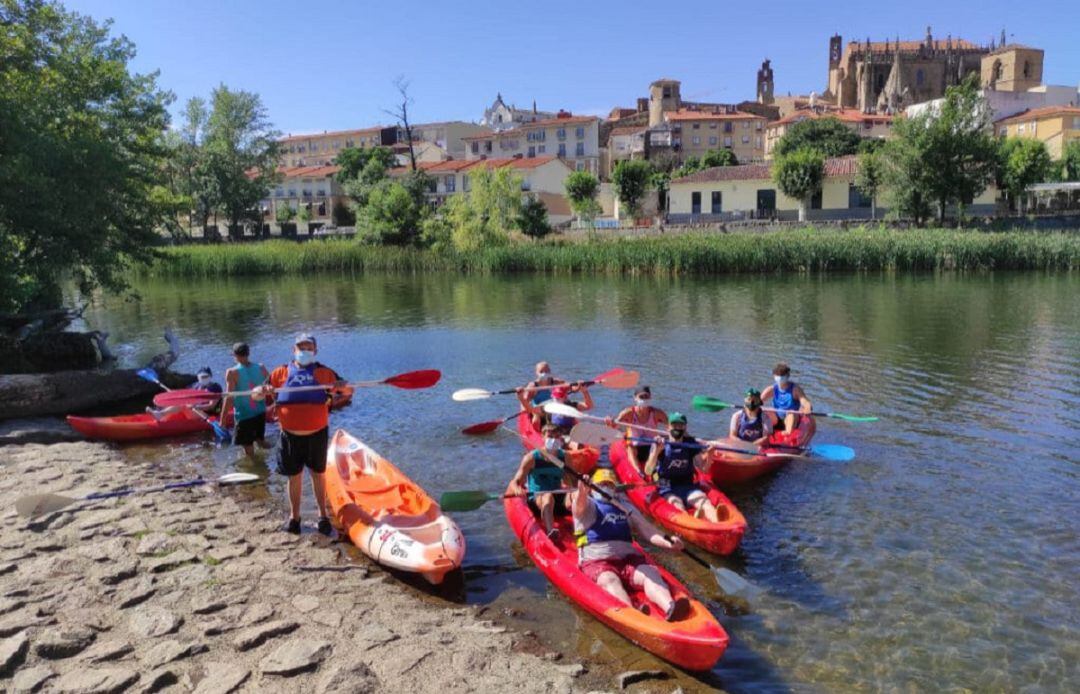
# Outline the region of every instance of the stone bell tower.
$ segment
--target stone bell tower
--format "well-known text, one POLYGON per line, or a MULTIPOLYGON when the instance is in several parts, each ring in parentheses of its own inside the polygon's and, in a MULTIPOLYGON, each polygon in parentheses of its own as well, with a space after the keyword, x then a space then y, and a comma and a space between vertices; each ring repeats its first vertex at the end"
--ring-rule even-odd
POLYGON ((756 90, 757 98, 757 102, 761 104, 772 104, 774 101, 774 83, 773 72, 769 59, 765 59, 757 73, 757 86, 756 90))

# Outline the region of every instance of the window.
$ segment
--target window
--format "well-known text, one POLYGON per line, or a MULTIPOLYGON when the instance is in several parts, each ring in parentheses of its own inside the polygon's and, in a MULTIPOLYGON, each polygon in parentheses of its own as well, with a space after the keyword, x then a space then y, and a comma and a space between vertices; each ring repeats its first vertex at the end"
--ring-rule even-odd
POLYGON ((729 121, 724 123, 724 132, 727 133, 732 133, 733 131, 733 124, 729 121))
POLYGON ((463 191, 468 192, 470 189, 470 182, 468 174, 462 174, 462 187, 463 191))
POLYGON ((743 135, 742 138, 742 144, 749 144, 750 142, 750 136, 748 135, 743 135))
POLYGON ((710 136, 709 139, 709 145, 713 147, 717 146, 719 141, 717 136, 710 136))
POLYGON ((709 129, 716 130, 717 128, 717 123, 713 122, 709 124, 709 129))
POLYGON ((722 210, 722 193, 719 191, 713 191, 711 194, 711 214, 721 214, 722 210))
POLYGON ((491 153, 493 149, 493 145, 492 141, 489 140, 484 143, 484 151, 487 153, 491 153))
POLYGON ((671 98, 671 90, 670 86, 664 86, 662 92, 662 96, 664 99, 671 98))
POLYGON ((755 147, 759 149, 762 148, 762 137, 757 135, 756 140, 755 147))
POLYGON ((326 196, 326 192, 325 188, 319 188, 317 191, 317 195, 321 197, 325 197, 326 196))
POLYGON ((531 190, 531 183, 527 178, 523 178, 521 182, 521 190, 526 192, 531 190))
POLYGON ((1025 132, 1025 125, 1021 123, 1021 124, 1018 125, 1017 130, 1017 134, 1021 134, 1025 132))
POLYGON ((811 198, 811 202, 810 209, 817 210, 822 209, 822 191, 818 190, 811 198))
POLYGON ((692 125, 692 129, 696 130, 700 129, 700 125, 699 123, 695 123, 692 125))
POLYGON ((585 134, 585 128, 580 126, 576 128, 576 136, 579 140, 580 139, 584 138, 585 134))
POLYGON ((546 153, 546 145, 539 145, 537 151, 540 155, 546 153))
POLYGON ((283 197, 284 195, 284 190, 282 187, 278 187, 275 189, 274 196, 277 197, 283 197))
POLYGON ((918 69, 916 73, 916 85, 920 87, 924 86, 925 78, 924 69, 918 69))
POLYGON ((580 161, 577 161, 575 167, 576 171, 584 171, 585 169, 585 163, 580 161))
POLYGON ((353 147, 354 145, 354 141, 350 139, 345 140, 346 147, 353 147))
POLYGON ((701 215, 701 192, 695 191, 691 195, 691 214, 696 215, 701 215))
POLYGON ((535 146, 529 146, 527 152, 527 157, 532 158, 536 157, 536 150, 535 146))
POLYGON ((701 144, 701 140, 700 136, 693 136, 692 139, 692 143, 694 146, 698 146, 701 144))
POLYGON ((557 138, 560 140, 564 140, 566 137, 566 129, 564 128, 558 128, 556 132, 557 138))
POLYGON ((565 143, 560 143, 558 146, 558 157, 565 157, 567 153, 566 147, 565 143))
POLYGON ((728 136, 725 136, 723 142, 724 146, 729 148, 732 147, 732 137, 728 136))
POLYGON ((476 154, 479 153, 479 142, 475 141, 471 143, 471 149, 472 153, 476 154))
POLYGON ((742 125, 743 129, 749 129, 750 122, 748 121, 742 121, 742 125))
POLYGON ((456 177, 452 174, 450 175, 446 175, 444 179, 444 183, 445 191, 449 193, 455 192, 456 188, 456 177))
POLYGON ((848 206, 850 209, 861 208, 867 208, 871 207, 871 198, 867 196, 864 196, 860 189, 853 184, 849 184, 848 206))
POLYGON ((288 191, 288 196, 291 197, 295 197, 296 195, 296 189, 294 188, 289 188, 288 191))
POLYGON ((310 188, 304 188, 302 191, 302 195, 305 197, 311 197, 312 193, 310 188))
POLYGON ((1029 61, 1025 60, 1023 66, 1023 77, 1026 79, 1030 78, 1031 74, 1031 70, 1029 61))
POLYGON ((576 143, 575 154, 576 156, 580 157, 585 155, 585 146, 583 142, 576 143))
POLYGON ((311 144, 311 151, 314 152, 318 152, 319 150, 319 144, 320 143, 316 142, 311 144))
POLYGON ((760 131, 762 130, 763 126, 762 122, 760 121, 756 121, 755 126, 755 130, 760 131))

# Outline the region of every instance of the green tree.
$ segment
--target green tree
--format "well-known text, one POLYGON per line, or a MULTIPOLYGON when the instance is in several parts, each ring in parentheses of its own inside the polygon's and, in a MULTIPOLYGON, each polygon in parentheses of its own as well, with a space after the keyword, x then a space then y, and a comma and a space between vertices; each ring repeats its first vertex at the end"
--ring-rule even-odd
POLYGON ((1080 140, 1072 140, 1066 144, 1060 161, 1061 165, 1061 177, 1063 181, 1080 181, 1080 140))
POLYGON ((736 156, 732 150, 726 149, 714 149, 706 152, 701 159, 701 168, 705 169, 723 166, 734 166, 739 164, 736 156))
POLYGON ((784 194, 799 201, 799 222, 805 221, 807 204, 812 196, 821 190, 824 176, 824 159, 822 154, 815 149, 805 148, 775 158, 772 168, 773 181, 784 194))
POLYGON ((0 311, 21 311, 60 305, 62 281, 71 276, 86 293, 99 286, 122 291, 132 264, 151 259, 158 229, 171 204, 154 196, 155 186, 161 185, 166 150, 161 139, 169 122, 166 108, 172 97, 158 87, 155 75, 139 75, 129 69, 136 50, 127 38, 110 36, 108 27, 45 0, 3 0, 0 4, 0 311))
POLYGON ((624 160, 617 163, 612 173, 611 181, 620 202, 628 211, 631 218, 638 218, 641 213, 641 203, 652 184, 653 167, 645 160, 624 160))
POLYGON ((515 228, 522 204, 521 178, 508 167, 502 167, 494 170, 483 168, 470 175, 470 191, 453 196, 446 206, 444 213, 450 226, 452 245, 459 251, 473 251, 483 247, 502 245, 509 241, 509 230, 515 228))
POLYGON ((366 242, 385 245, 411 245, 418 242, 426 212, 426 205, 417 199, 405 184, 399 181, 387 179, 372 187, 368 195, 367 203, 357 211, 357 237, 366 242))
POLYGON ((530 238, 538 239, 548 235, 552 231, 548 218, 547 206, 537 197, 529 194, 522 203, 517 217, 515 221, 515 226, 521 233, 530 238))
POLYGON ((876 201, 884 180, 884 172, 880 154, 873 150, 859 152, 857 170, 855 178, 855 184, 862 194, 870 198, 871 202, 871 213, 872 219, 876 219, 876 201))
POLYGON ((374 147, 350 147, 343 150, 336 156, 334 163, 341 168, 335 176, 342 185, 357 179, 369 184, 374 184, 386 177, 386 172, 395 166, 395 156, 389 148, 380 146, 374 147))
POLYGON ((1024 192, 1029 185, 1046 181, 1051 174, 1053 163, 1045 144, 1040 140, 1028 138, 1007 138, 999 143, 999 168, 997 177, 999 186, 1008 193, 1009 198, 1017 207, 1017 211, 1022 213, 1024 192))
POLYGON ((216 198, 216 207, 228 220, 231 234, 238 230, 241 222, 261 219, 257 204, 265 197, 269 188, 278 181, 277 164, 279 155, 278 132, 273 129, 259 95, 250 92, 230 90, 223 84, 212 91, 210 110, 206 121, 203 151, 216 198))
POLYGON ((312 218, 312 211, 309 203, 301 203, 296 212, 296 217, 298 222, 299 230, 306 234, 309 228, 308 225, 312 218))
POLYGON ((278 204, 275 214, 275 218, 278 223, 283 225, 290 222, 296 215, 296 211, 287 204, 278 204))
POLYGON ((351 210, 347 204, 339 201, 334 204, 332 211, 332 217, 333 223, 337 226, 354 226, 356 221, 355 213, 351 210))
POLYGON ((774 157, 784 156, 801 149, 813 149, 827 158, 856 154, 860 145, 860 137, 836 117, 828 117, 802 120, 789 126, 774 148, 774 157))
POLYGON ((596 216, 600 214, 601 208, 597 200, 601 183, 593 174, 583 171, 575 171, 566 178, 564 185, 567 197, 571 208, 580 221, 585 221, 591 225, 596 216))

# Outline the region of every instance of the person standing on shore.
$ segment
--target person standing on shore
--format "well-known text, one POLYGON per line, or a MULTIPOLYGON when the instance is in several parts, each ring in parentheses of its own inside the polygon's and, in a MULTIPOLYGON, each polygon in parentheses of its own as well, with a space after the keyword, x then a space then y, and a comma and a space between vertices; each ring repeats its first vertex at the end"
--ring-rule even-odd
POLYGON ((324 474, 327 459, 329 414, 333 387, 347 385, 336 372, 316 361, 317 345, 315 337, 309 334, 301 334, 294 340, 294 354, 291 362, 277 368, 271 373, 267 384, 258 389, 255 397, 263 399, 281 389, 320 386, 327 387, 310 390, 282 390, 275 395, 281 433, 273 454, 277 472, 288 477, 290 519, 285 530, 298 535, 301 531, 300 510, 303 469, 308 468, 319 513, 318 532, 328 536, 332 529, 326 509, 324 474))
POLYGON ((266 405, 264 400, 258 400, 248 397, 229 397, 228 392, 253 390, 269 381, 269 374, 264 365, 250 362, 250 348, 246 343, 238 342, 233 347, 232 353, 237 363, 228 369, 225 374, 226 394, 222 404, 221 416, 224 421, 231 405, 233 409, 235 423, 233 444, 242 446, 249 458, 253 457, 255 444, 264 449, 270 447, 265 439, 266 405))

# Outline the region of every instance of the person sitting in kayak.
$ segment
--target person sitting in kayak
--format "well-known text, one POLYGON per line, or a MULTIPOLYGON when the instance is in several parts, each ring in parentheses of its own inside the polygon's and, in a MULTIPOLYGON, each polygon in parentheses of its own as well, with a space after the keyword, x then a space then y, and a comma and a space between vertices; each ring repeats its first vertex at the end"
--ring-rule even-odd
POLYGON ((301 532, 300 507, 302 492, 302 475, 304 468, 308 468, 319 513, 317 529, 322 534, 329 535, 332 529, 326 508, 324 477, 329 442, 328 429, 330 405, 332 401, 332 386, 343 387, 347 385, 335 371, 316 361, 317 345, 315 337, 309 334, 301 334, 294 340, 293 361, 277 368, 271 373, 267 384, 257 389, 253 397, 258 400, 274 394, 281 432, 273 454, 277 473, 287 476, 290 511, 290 519, 285 530, 296 535, 301 532), (287 390, 310 386, 329 386, 310 390, 287 390))
MULTIPOLYGON (((562 385, 554 387, 551 392, 551 401, 572 407, 582 412, 590 411, 594 405, 591 395, 587 386, 576 384, 568 385, 562 385), (582 396, 582 401, 573 400, 569 397, 575 392, 580 392, 582 396)), ((559 429, 561 435, 566 436, 577 422, 576 418, 565 415, 554 414, 548 416, 549 421, 559 429)))
POLYGON ((645 385, 639 387, 635 392, 633 405, 621 411, 613 421, 611 426, 628 425, 627 434, 627 453, 630 461, 639 471, 650 455, 651 444, 641 442, 653 439, 655 432, 644 431, 641 427, 652 429, 659 429, 664 427, 668 420, 667 414, 662 410, 651 406, 651 386, 645 385))
POLYGON ((674 599, 669 588, 657 568, 649 563, 632 542, 632 529, 658 547, 680 551, 684 548, 680 539, 674 536, 666 537, 656 526, 615 499, 617 477, 611 469, 599 468, 592 474, 593 484, 608 493, 607 498, 589 487, 581 476, 572 501, 572 514, 579 555, 579 565, 582 572, 613 597, 629 606, 634 606, 625 586, 641 589, 652 603, 659 607, 668 621, 681 619, 690 607, 686 597, 674 599))
POLYGON ((552 375, 549 363, 545 361, 539 361, 535 367, 535 379, 516 391, 520 403, 523 409, 529 412, 535 428, 539 428, 543 425, 544 413, 539 409, 542 404, 551 398, 551 390, 553 386, 567 384, 564 380, 556 378, 552 375))
POLYGON ((528 494, 530 508, 539 513, 545 530, 550 538, 557 539, 559 532, 554 526, 554 518, 557 503, 562 513, 566 512, 565 499, 561 494, 557 502, 555 492, 563 488, 563 466, 566 461, 565 442, 558 426, 553 423, 548 423, 543 426, 544 443, 542 447, 530 451, 523 456, 516 473, 508 485, 505 493, 510 496, 522 496, 528 494))
POLYGON ((773 432, 772 418, 766 415, 762 409, 763 402, 761 392, 751 387, 745 394, 743 407, 731 416, 729 431, 729 438, 733 441, 749 443, 760 448, 768 442, 773 432))
MULTIPOLYGON (((171 406, 159 409, 147 406, 146 411, 159 421, 168 415, 193 409, 197 409, 208 415, 215 415, 219 413, 221 406, 221 401, 218 397, 200 405, 185 405, 171 406)), ((196 372, 196 382, 188 386, 188 390, 196 390, 219 394, 223 393, 222 386, 213 380, 213 375, 210 367, 203 367, 196 372)), ((188 413, 193 417, 198 416, 193 413, 188 413)))
POLYGON ((702 445, 696 438, 687 435, 687 418, 682 413, 671 413, 668 422, 669 438, 656 437, 644 469, 645 477, 657 480, 657 493, 679 509, 685 511, 689 510, 699 517, 703 515, 711 522, 719 522, 717 507, 708 499, 708 494, 696 484, 696 470, 708 468, 712 447, 702 445))
POLYGON ((269 374, 264 365, 250 362, 250 346, 242 341, 234 344, 232 353, 236 361, 235 365, 226 371, 227 397, 223 399, 222 412, 223 420, 231 407, 234 413, 235 427, 232 444, 242 446, 249 458, 253 457, 255 444, 264 449, 269 448, 269 443, 265 440, 266 408, 265 401, 255 400, 250 397, 228 397, 228 392, 237 391, 249 391, 267 382, 269 374))
POLYGON ((816 426, 812 415, 812 404, 800 385, 790 381, 790 368, 786 363, 780 362, 773 369, 774 383, 763 389, 761 394, 763 402, 770 403, 773 410, 773 426, 775 430, 787 432, 790 439, 798 427, 803 426, 805 433, 801 442, 791 441, 803 446, 814 434, 816 426), (808 420, 804 423, 800 421, 804 416, 808 420))

